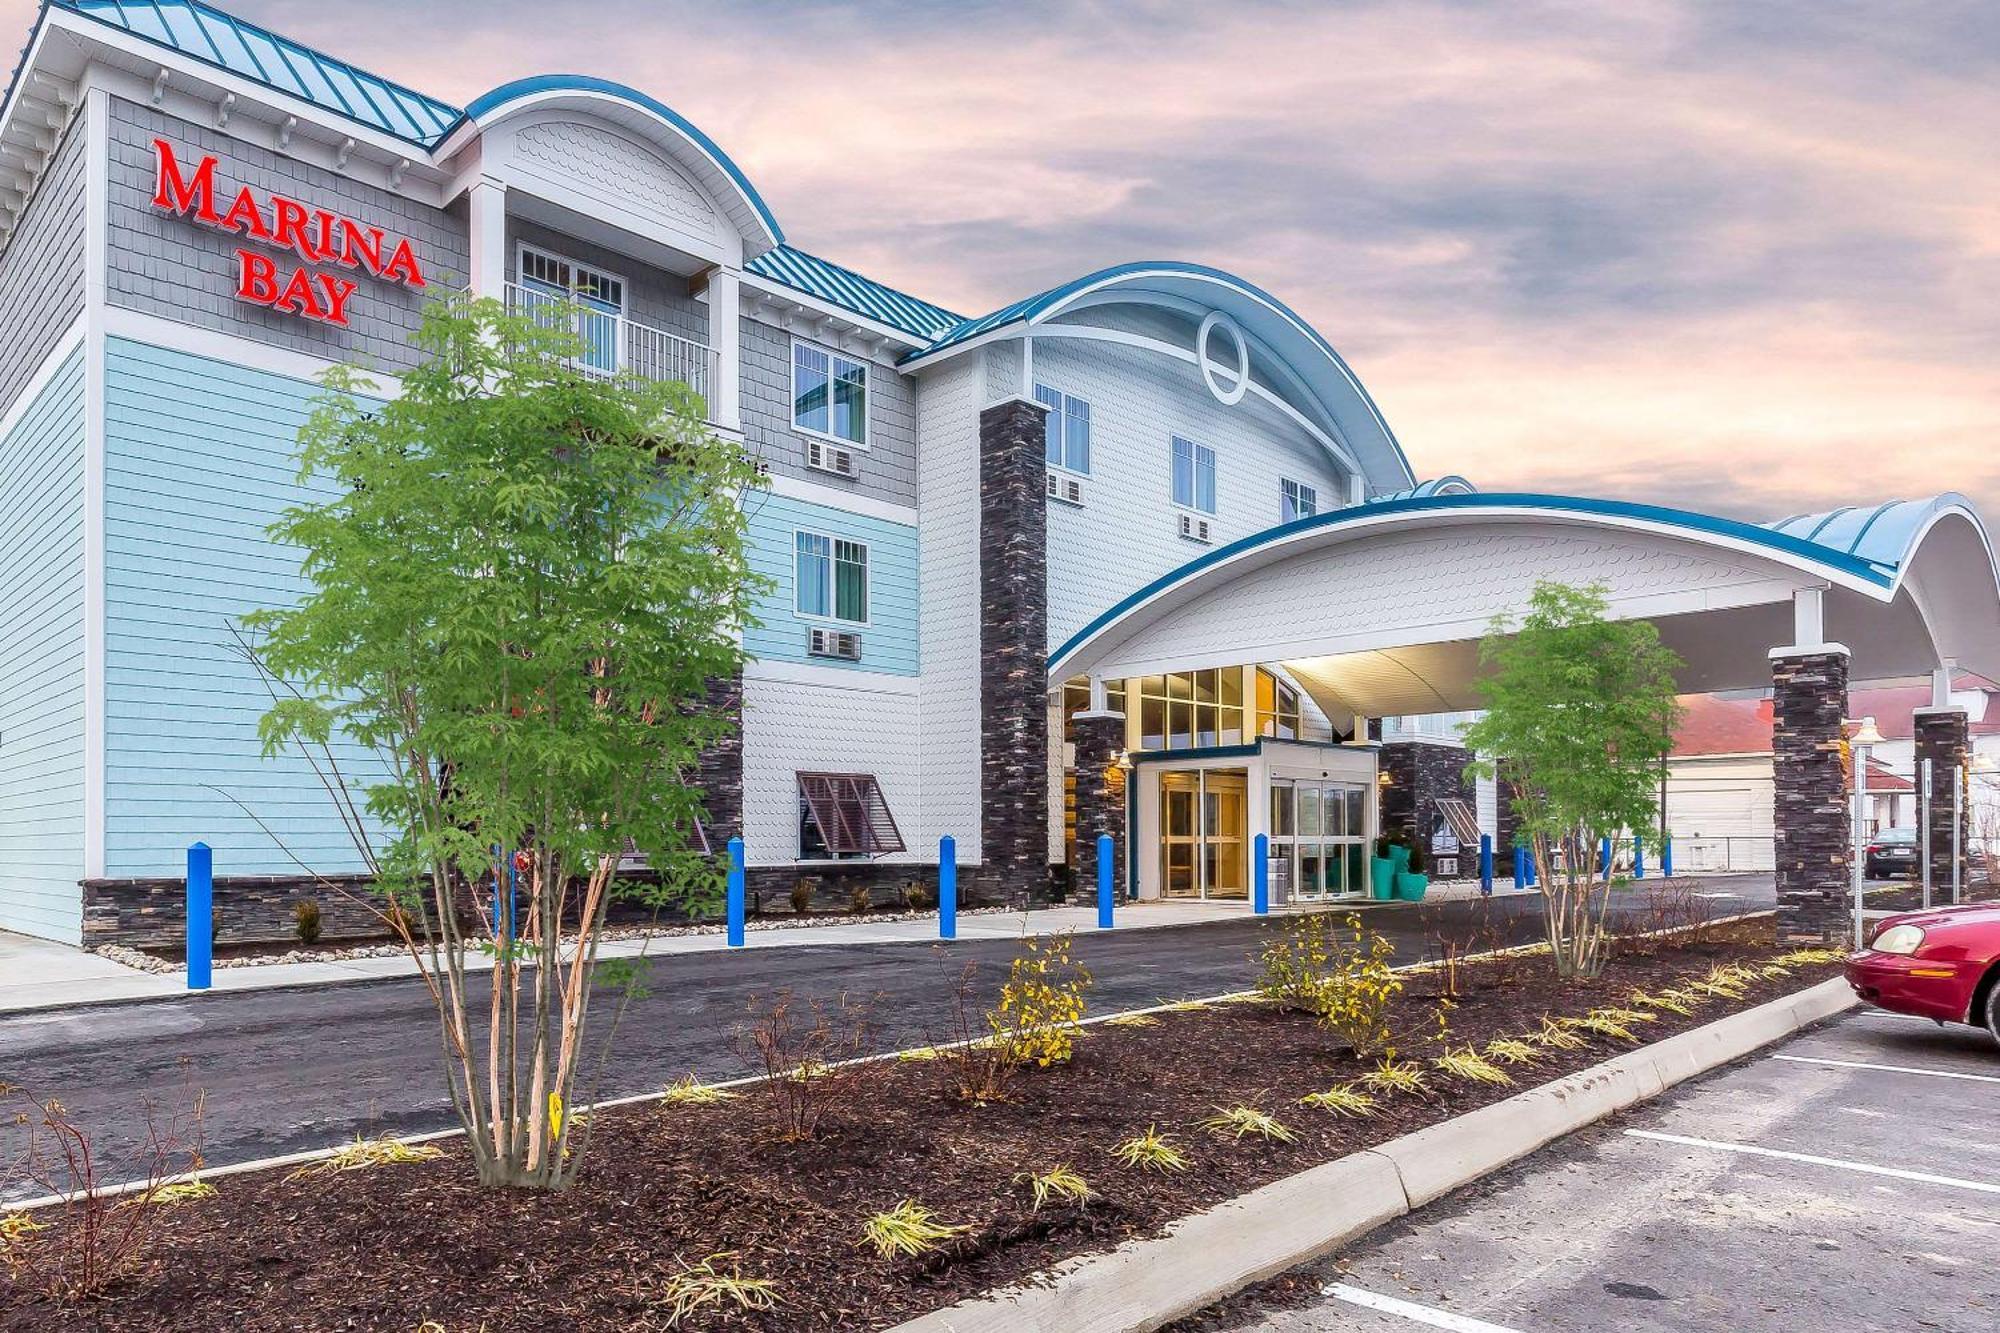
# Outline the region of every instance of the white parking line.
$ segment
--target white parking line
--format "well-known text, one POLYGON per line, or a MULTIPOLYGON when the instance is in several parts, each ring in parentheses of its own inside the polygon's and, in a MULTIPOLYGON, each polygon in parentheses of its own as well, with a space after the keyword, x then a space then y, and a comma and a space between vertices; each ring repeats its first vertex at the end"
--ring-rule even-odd
POLYGON ((1771 1058, 1787 1061, 1875 1071, 1901 1073, 2000 1084, 2000 1076, 1985 1075, 1884 1064, 1783 1054, 1777 1054, 1771 1058))
POLYGON ((1354 1305, 1398 1316, 1412 1322, 1457 1333, 1519 1333, 1506 1327, 1335 1282, 1322 1288, 1322 1294, 1354 1305))
POLYGON ((1627 1128, 1628 1136, 1701 1148, 1819 1165, 1861 1173, 1989 1193, 2000 1194, 2000 1183, 1971 1180, 1881 1166, 1873 1164, 1734 1143, 1627 1128))

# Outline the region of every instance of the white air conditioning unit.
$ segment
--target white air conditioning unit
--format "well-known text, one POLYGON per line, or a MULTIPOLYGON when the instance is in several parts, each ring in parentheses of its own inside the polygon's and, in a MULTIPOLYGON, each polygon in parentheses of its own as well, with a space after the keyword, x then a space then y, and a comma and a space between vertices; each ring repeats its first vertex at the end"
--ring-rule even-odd
POLYGON ((1046 498, 1077 507, 1082 507, 1084 503, 1084 491, 1081 478, 1051 471, 1046 474, 1046 498))
POLYGON ((808 440, 805 449, 805 461, 808 468, 844 477, 858 476, 858 467, 853 450, 816 440, 808 440))
POLYGON ((858 633, 818 627, 814 627, 809 630, 808 654, 812 656, 859 662, 861 658, 861 639, 858 633))
POLYGON ((1212 544, 1210 519, 1182 512, 1178 517, 1178 531, 1181 538, 1203 544, 1212 544))

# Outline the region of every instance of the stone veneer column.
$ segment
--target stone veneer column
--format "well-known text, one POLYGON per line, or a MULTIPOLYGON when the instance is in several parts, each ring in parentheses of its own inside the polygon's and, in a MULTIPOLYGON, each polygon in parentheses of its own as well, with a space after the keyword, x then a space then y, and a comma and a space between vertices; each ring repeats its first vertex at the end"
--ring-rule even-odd
MULTIPOLYGON (((1953 823, 1960 811, 1955 804, 1955 794, 1963 785, 1970 756, 1968 711, 1957 708, 1924 707, 1914 711, 1915 783, 1922 793, 1924 760, 1929 759, 1932 765, 1927 826, 1934 903, 1949 903, 1953 878, 1953 823)), ((1964 862, 1969 830, 1962 825, 1957 831, 1961 894, 1969 887, 1964 862)))
POLYGON ((1077 895, 1082 903, 1096 902, 1097 838, 1108 833, 1114 839, 1113 882, 1118 900, 1126 897, 1127 837, 1127 772, 1119 763, 1125 744, 1125 714, 1116 711, 1077 713, 1071 724, 1075 749, 1077 846, 1074 874, 1077 895))
MULTIPOLYGON (((1456 797, 1476 806, 1477 793, 1472 780, 1464 774, 1474 755, 1464 747, 1420 741, 1384 743, 1379 751, 1380 768, 1390 776, 1390 784, 1381 791, 1379 830, 1395 838, 1424 839, 1436 819, 1438 799, 1456 797)), ((1469 853, 1477 857, 1476 844, 1469 853)), ((1430 850, 1427 842, 1424 851, 1427 858, 1430 850)))
POLYGON ((1849 666, 1847 650, 1828 645, 1826 650, 1773 654, 1772 663, 1774 694, 1774 842, 1778 907, 1777 927, 1780 940, 1839 940, 1851 933, 1852 795, 1841 757, 1849 666))
POLYGON ((729 839, 743 834, 743 693, 740 667, 733 676, 710 679, 702 706, 704 711, 725 713, 733 724, 729 732, 704 751, 697 765, 696 784, 702 792, 707 813, 705 823, 712 852, 722 855, 729 839))
POLYGON ((987 407, 980 415, 980 523, 981 867, 976 879, 988 894, 1016 904, 1041 896, 1048 878, 1049 832, 1047 670, 1048 637, 1044 406, 1031 400, 1014 398, 987 407))

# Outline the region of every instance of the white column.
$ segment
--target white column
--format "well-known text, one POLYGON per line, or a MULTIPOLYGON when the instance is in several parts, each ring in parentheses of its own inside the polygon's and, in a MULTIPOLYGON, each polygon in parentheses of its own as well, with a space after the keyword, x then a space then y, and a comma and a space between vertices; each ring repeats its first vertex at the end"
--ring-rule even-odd
POLYGON ((470 287, 474 296, 504 299, 506 275, 505 216, 506 212, 506 192, 502 183, 482 176, 468 190, 469 214, 470 287))
POLYGON ((715 269, 707 278, 709 335, 710 346, 715 350, 716 382, 710 390, 711 415, 716 425, 731 432, 742 429, 740 406, 740 269, 726 266, 715 269))

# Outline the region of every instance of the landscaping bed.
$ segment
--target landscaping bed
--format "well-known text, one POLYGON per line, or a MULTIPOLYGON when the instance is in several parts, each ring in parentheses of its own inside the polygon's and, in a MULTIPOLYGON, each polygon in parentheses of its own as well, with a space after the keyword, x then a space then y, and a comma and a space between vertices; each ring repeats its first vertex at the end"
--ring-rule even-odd
MULTIPOLYGON (((762 1313, 707 1307, 682 1323, 688 1329, 853 1330, 884 1327, 1086 1252, 1105 1249, 1271 1181, 1509 1096, 1524 1087, 1592 1065, 1633 1043, 1607 1032, 1571 1031, 1575 1048, 1541 1047, 1534 1063, 1507 1067, 1513 1085, 1471 1082, 1430 1069, 1428 1093, 1381 1093, 1372 1115, 1347 1119, 1298 1100, 1368 1071, 1308 1016, 1252 1001, 1170 1010, 1143 1022, 1094 1025, 1067 1065, 1021 1071, 1002 1102, 971 1106, 948 1090, 944 1060, 883 1060, 832 1107, 816 1141, 785 1141, 758 1087, 713 1105, 644 1103, 600 1114, 582 1181, 559 1196, 509 1194, 479 1189, 455 1140, 443 1140, 444 1159, 292 1181, 276 1171, 216 1178, 217 1196, 176 1205, 157 1252, 90 1306, 56 1307, 0 1275, 0 1329, 349 1329, 524 1330, 666 1328, 670 1279, 718 1253, 716 1271, 771 1281, 778 1305, 762 1313), (862 1220, 912 1198, 961 1232, 915 1258, 885 1259, 859 1242, 862 1220), (1135 1170, 1114 1157, 1114 1145, 1152 1127, 1187 1156, 1184 1171, 1135 1170), (1070 1166, 1098 1196, 1082 1206, 1052 1200, 1037 1212, 1021 1175, 1070 1166), (1201 1126, 1219 1110, 1241 1105, 1268 1111, 1293 1138, 1226 1137, 1201 1126)), ((1439 972, 1408 974, 1391 1016, 1401 1059, 1427 1067, 1436 1055, 1540 1031, 1544 1016, 1575 1017, 1705 976, 1717 967, 1772 959, 1768 921, 1710 930, 1707 941, 1619 955, 1594 981, 1558 982, 1545 956, 1487 960, 1462 967, 1457 1000, 1441 1011, 1439 972)), ((1681 1014, 1655 1005, 1652 1021, 1627 1020, 1640 1040, 1669 1035, 1824 980, 1837 965, 1815 962, 1743 982, 1681 1014)), ((59 1244, 54 1229, 31 1243, 59 1244)))

